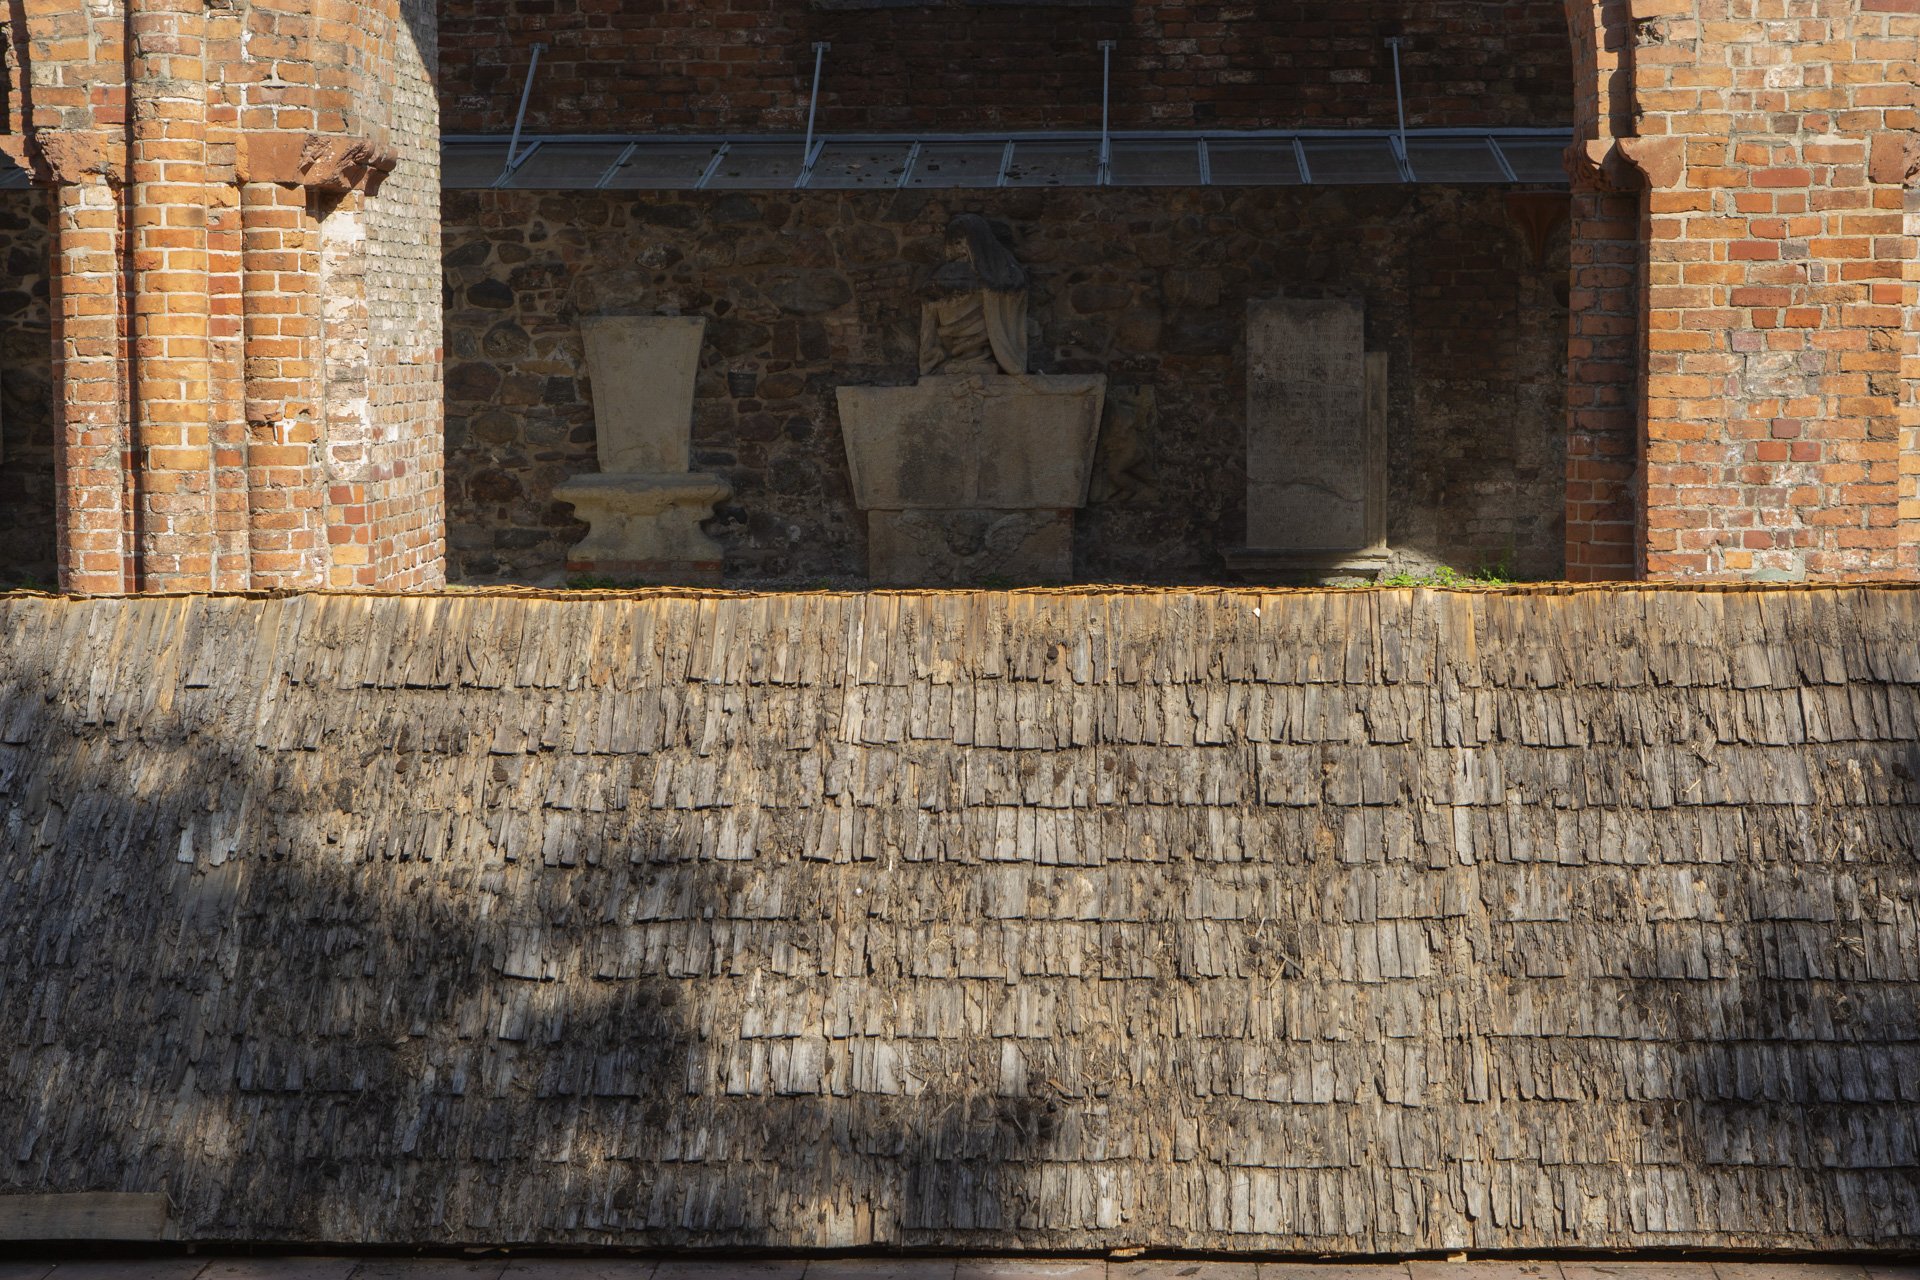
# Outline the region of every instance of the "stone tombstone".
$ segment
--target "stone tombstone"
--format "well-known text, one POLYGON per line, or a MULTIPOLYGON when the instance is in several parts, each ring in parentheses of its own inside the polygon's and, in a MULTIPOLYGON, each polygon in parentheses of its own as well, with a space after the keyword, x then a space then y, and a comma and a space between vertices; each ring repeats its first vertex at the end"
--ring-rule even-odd
POLYGON ((1249 576, 1308 580, 1377 573, 1386 561, 1386 424, 1387 356, 1365 351, 1364 305, 1359 299, 1283 299, 1250 302, 1248 315, 1247 548, 1228 555, 1249 576))
POLYGON ((585 318, 581 324, 595 414, 598 473, 574 476, 554 490, 556 499, 572 504, 590 527, 588 535, 568 553, 567 570, 629 581, 687 585, 717 585, 722 573, 723 549, 699 527, 733 491, 725 479, 690 472, 690 441, 694 393, 706 320, 698 317, 606 316, 585 318))
POLYGON ((593 397, 597 453, 601 471, 608 474, 684 474, 689 471, 692 406, 706 321, 703 317, 604 316, 583 318, 581 326, 593 397))
POLYGON ((1072 574, 1073 512, 1087 504, 1107 379, 1098 375, 1048 376, 1027 373, 1027 280, 1023 269, 986 220, 968 213, 954 219, 947 232, 949 260, 931 282, 934 295, 923 310, 919 379, 913 386, 846 386, 837 390, 840 416, 857 505, 868 514, 869 577, 878 584, 916 585, 1059 582, 1072 574))

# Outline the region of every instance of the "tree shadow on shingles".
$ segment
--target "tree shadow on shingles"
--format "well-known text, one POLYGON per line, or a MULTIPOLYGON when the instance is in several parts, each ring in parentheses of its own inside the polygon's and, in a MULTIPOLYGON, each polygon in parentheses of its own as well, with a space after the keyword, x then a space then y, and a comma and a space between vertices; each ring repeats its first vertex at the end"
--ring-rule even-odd
MULTIPOLYGON (((183 1239, 324 1243, 798 1247, 881 1247, 920 1235, 1014 1230, 1022 1211, 1011 1170, 1053 1139, 1060 1105, 1045 1098, 996 1096, 990 1040, 974 1039, 936 1075, 911 1061, 921 1042, 869 1040, 863 1050, 898 1053, 895 1075, 926 1077, 918 1094, 835 1092, 801 1072, 783 1095, 768 1074, 805 1039, 825 1053, 818 1007, 800 1038, 743 1040, 740 967, 697 962, 696 934, 740 899, 739 865, 696 859, 664 837, 641 862, 623 848, 583 846, 570 866, 451 851, 437 835, 406 857, 392 854, 417 814, 371 778, 425 761, 395 753, 359 761, 356 774, 301 793, 275 753, 208 742, 179 721, 144 725, 141 740, 111 743, 112 730, 63 718, 39 728, 35 743, 0 747, 0 1024, 23 1030, 0 1064, 0 1095, 24 1102, 0 1115, 0 1191, 165 1190, 183 1239), (639 902, 685 902, 681 918, 642 923, 639 902)), ((827 948, 825 908, 766 921, 754 966, 784 942, 827 948)))
MULTIPOLYGON (((1811 1221, 1825 1220, 1824 1248, 1910 1251, 1920 1246, 1920 1005, 1913 1000, 1920 888, 1920 748, 1895 749, 1891 771, 1910 799, 1860 811, 1822 804, 1803 809, 1754 806, 1748 820, 1796 824, 1766 843, 1770 854, 1817 853, 1805 863, 1746 864, 1716 883, 1727 945, 1721 973, 1687 981, 1636 981, 1627 987, 1639 1017, 1668 1030, 1661 1060, 1670 1088, 1641 1106, 1648 1165, 1677 1164, 1700 1201, 1724 1213, 1732 1205, 1746 1220, 1736 1234, 1745 1248, 1805 1244, 1811 1221)), ((1675 959, 1650 953, 1632 960, 1639 975, 1670 974, 1675 959)))

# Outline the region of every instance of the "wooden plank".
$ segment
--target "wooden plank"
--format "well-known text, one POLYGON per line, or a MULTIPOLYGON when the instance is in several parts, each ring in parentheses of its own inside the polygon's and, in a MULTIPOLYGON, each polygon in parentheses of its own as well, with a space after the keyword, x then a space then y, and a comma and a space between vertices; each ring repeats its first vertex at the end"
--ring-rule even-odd
POLYGON ((0 1240, 23 1241, 156 1241, 168 1238, 169 1202, 165 1194, 91 1192, 87 1193, 0 1195, 0 1240))

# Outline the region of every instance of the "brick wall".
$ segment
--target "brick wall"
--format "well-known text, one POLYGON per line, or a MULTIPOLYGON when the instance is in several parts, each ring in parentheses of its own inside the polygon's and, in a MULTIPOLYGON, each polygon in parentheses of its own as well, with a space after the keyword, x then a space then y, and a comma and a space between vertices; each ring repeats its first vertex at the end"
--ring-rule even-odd
POLYGON ((433 31, 434 0, 401 0, 406 39, 396 39, 378 62, 388 82, 387 123, 400 162, 392 175, 364 202, 366 326, 370 352, 366 408, 368 433, 363 450, 346 440, 337 442, 332 483, 352 489, 342 496, 371 505, 367 518, 369 562, 356 571, 360 579, 401 588, 438 585, 444 580, 444 546, 441 327, 439 136, 435 80, 438 54, 433 31))
MULTIPOLYGON (((1785 14, 1725 0, 1584 0, 1572 5, 1583 84, 1575 176, 1585 190, 1575 231, 1577 270, 1587 274, 1599 333, 1574 332, 1574 384, 1605 397, 1574 405, 1575 466, 1596 457, 1593 511, 1618 495, 1618 457, 1635 458, 1633 560, 1660 577, 1887 577, 1920 575, 1920 471, 1914 390, 1920 355, 1909 319, 1915 304, 1912 182, 1920 168, 1914 65, 1920 54, 1920 16, 1906 0, 1811 0, 1785 14), (1626 315, 1639 368, 1628 371, 1617 336, 1626 315), (1622 259, 1630 245, 1641 259, 1633 272, 1622 259), (1640 221, 1629 240, 1625 215, 1630 207, 1640 221)), ((1612 537, 1591 539, 1596 563, 1620 549, 1612 537)), ((1577 471, 1570 506, 1583 497, 1577 471)))
POLYGON ((434 8, 423 0, 262 0, 245 6, 157 0, 77 6, 58 0, 21 0, 9 10, 10 121, 26 131, 0 143, 53 189, 53 444, 55 555, 62 585, 87 592, 305 586, 426 586, 438 582, 437 105, 432 86, 434 8))
POLYGON ((852 502, 833 389, 843 383, 912 381, 919 320, 918 277, 940 254, 940 229, 951 214, 975 207, 1006 221, 1033 276, 1039 371, 1107 373, 1116 394, 1146 407, 1128 443, 1108 428, 1095 504, 1080 516, 1076 573, 1082 580, 1211 581, 1225 572, 1218 553, 1245 543, 1245 305, 1250 298, 1354 292, 1368 300, 1370 347, 1392 354, 1392 538, 1407 564, 1509 564, 1530 577, 1560 574, 1565 233, 1535 262, 1499 190, 1391 188, 960 193, 944 199, 871 193, 630 198, 610 193, 450 192, 446 226, 450 573, 459 581, 557 579, 567 547, 585 532, 550 494, 568 475, 595 470, 593 418, 577 323, 583 314, 676 312, 709 317, 695 416, 696 466, 727 476, 737 492, 711 528, 726 546, 729 582, 861 582, 865 521, 852 502))
POLYGON ((454 133, 511 129, 534 42, 547 44, 527 119, 532 128, 550 131, 697 130, 777 131, 803 129, 816 40, 829 42, 820 121, 827 130, 1098 128, 1101 80, 1099 40, 1114 39, 1113 119, 1119 127, 1389 126, 1396 115, 1389 36, 1403 35, 1408 114, 1416 124, 1546 125, 1566 121, 1572 80, 1565 17, 1560 0, 1362 0, 1336 6, 1292 0, 1240 7, 1160 1, 1071 7, 979 4, 956 0, 883 7, 844 0, 668 0, 642 5, 583 0, 446 0, 441 18, 447 70, 440 84, 447 128, 454 133))

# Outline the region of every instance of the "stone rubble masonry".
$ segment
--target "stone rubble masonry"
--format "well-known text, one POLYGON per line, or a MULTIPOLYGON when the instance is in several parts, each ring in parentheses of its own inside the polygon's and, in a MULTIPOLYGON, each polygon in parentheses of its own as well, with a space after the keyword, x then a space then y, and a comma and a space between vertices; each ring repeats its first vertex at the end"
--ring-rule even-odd
POLYGON ((867 520, 855 504, 835 389, 916 381, 924 273, 944 258, 943 228, 953 215, 975 210, 1003 223, 1032 279, 1033 370, 1107 376, 1109 401, 1091 505, 1075 517, 1075 581, 1204 582, 1223 578, 1222 550, 1246 545, 1246 308, 1252 299, 1357 295, 1368 302, 1368 348, 1390 356, 1389 476, 1392 543, 1406 568, 1508 564, 1528 578, 1559 575, 1564 369, 1564 240, 1554 238, 1536 263, 1497 187, 1381 187, 810 193, 448 192, 446 210, 449 577, 464 582, 560 582, 568 549, 587 532, 553 491, 567 477, 595 470, 594 392, 583 355, 580 320, 597 315, 700 315, 708 320, 694 403, 693 468, 725 478, 735 493, 706 528, 724 545, 729 586, 865 583, 867 520))
POLYGON ((100 0, 19 0, 6 24, 9 130, 0 149, 53 189, 51 222, 56 568, 63 588, 88 593, 294 587, 428 587, 442 582, 437 238, 438 144, 433 6, 423 0, 100 0))
POLYGON ((1636 570, 1654 578, 1894 578, 1920 575, 1920 339, 1914 335, 1917 158, 1915 64, 1920 55, 1920 7, 1911 0, 1606 0, 1571 3, 1579 81, 1577 139, 1569 158, 1577 188, 1570 422, 1569 557, 1601 578, 1636 570), (1637 213, 1637 235, 1627 235, 1628 209, 1637 213), (1637 507, 1636 528, 1621 517, 1637 507))

